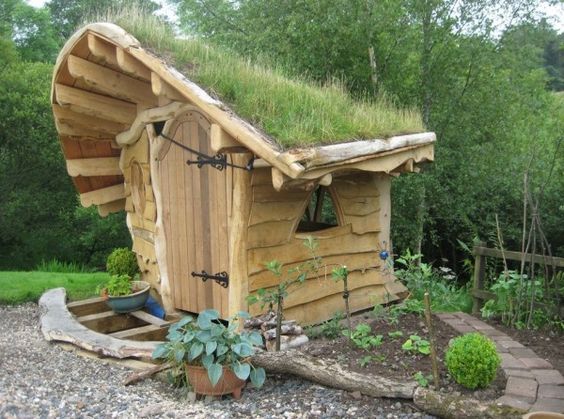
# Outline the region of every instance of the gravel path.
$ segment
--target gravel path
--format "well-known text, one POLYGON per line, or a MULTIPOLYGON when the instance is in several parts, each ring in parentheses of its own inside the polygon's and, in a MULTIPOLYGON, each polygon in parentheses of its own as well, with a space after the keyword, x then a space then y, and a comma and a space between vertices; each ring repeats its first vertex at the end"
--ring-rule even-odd
POLYGON ((37 304, 27 304, 15 307, 0 306, 0 418, 22 418, 75 417, 94 418, 105 417, 134 418, 142 417, 240 418, 244 417, 277 418, 344 417, 379 418, 432 418, 415 410, 411 405, 394 400, 381 400, 364 397, 356 397, 346 392, 330 389, 304 381, 286 377, 268 377, 267 382, 261 390, 245 389, 241 401, 230 399, 191 402, 182 391, 175 390, 165 383, 149 379, 135 386, 125 387, 121 384, 131 370, 122 366, 96 359, 87 358, 44 340, 39 329, 39 310, 37 304))

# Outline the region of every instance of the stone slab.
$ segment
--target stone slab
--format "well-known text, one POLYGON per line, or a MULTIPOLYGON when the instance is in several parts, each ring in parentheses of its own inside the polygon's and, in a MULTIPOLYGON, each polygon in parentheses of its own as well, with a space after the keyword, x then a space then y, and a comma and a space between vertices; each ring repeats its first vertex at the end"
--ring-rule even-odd
POLYGON ((509 349, 512 348, 525 348, 523 347, 525 346, 520 343, 510 339, 506 340, 497 340, 496 338, 496 340, 499 344, 505 348, 509 349))
POLYGON ((505 392, 506 395, 521 399, 529 403, 535 402, 537 395, 537 391, 538 385, 535 379, 510 376, 507 381, 505 392))
POLYGON ((512 376, 524 378, 530 378, 535 379, 535 376, 528 370, 506 368, 508 369, 504 369, 504 373, 505 373, 507 377, 512 376))
POLYGON ((506 395, 504 395, 496 400, 497 405, 498 404, 507 406, 524 411, 524 412, 528 411, 531 407, 531 404, 519 398, 513 397, 506 395))
POLYGON ((534 351, 528 348, 509 348, 509 352, 514 356, 519 359, 524 358, 536 358, 537 356, 534 351))
POLYGON ((530 358, 519 357, 519 360, 525 364, 528 368, 533 369, 552 369, 553 367, 549 362, 543 359, 538 357, 534 357, 530 358))
POLYGON ((509 353, 501 353, 499 354, 502 360, 502 364, 501 365, 503 369, 509 368, 514 369, 528 369, 528 368, 525 364, 515 357, 509 353))
POLYGON ((538 386, 537 399, 564 399, 564 386, 561 386, 549 384, 543 384, 538 386))
POLYGON ((535 377, 537 381, 540 385, 545 384, 564 385, 564 378, 559 371, 553 369, 549 370, 545 369, 532 369, 531 372, 535 377))
POLYGON ((532 405, 531 411, 546 411, 560 413, 564 413, 564 400, 560 399, 539 399, 532 405))

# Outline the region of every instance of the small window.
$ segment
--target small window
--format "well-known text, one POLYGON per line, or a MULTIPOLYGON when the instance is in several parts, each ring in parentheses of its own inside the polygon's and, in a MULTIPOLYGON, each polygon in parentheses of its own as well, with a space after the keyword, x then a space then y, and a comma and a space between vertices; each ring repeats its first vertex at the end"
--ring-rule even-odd
POLYGON ((311 232, 318 231, 337 226, 338 222, 336 210, 330 191, 325 186, 318 186, 311 196, 309 204, 306 208, 305 212, 301 219, 297 229, 297 233, 304 232, 311 232))

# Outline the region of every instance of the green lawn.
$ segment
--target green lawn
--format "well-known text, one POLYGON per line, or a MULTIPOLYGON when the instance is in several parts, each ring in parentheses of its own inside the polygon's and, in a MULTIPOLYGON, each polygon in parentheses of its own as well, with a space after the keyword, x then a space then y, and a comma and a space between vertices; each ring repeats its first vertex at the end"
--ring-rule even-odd
POLYGON ((109 277, 107 273, 67 273, 45 272, 32 271, 32 272, 0 272, 0 304, 18 304, 33 301, 37 302, 43 292, 51 288, 64 287, 70 300, 78 300, 95 296, 97 286, 107 281, 109 277))

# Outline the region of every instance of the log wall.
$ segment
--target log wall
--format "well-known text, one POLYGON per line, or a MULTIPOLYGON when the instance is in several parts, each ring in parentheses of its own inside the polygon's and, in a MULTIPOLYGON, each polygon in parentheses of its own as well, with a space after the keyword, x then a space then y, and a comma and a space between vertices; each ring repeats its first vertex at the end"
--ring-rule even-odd
MULTIPOLYGON (((315 275, 311 275, 303 285, 296 285, 289 289, 289 294, 285 301, 285 317, 306 324, 316 323, 329 319, 338 311, 345 311, 342 296, 342 284, 331 279, 331 264, 345 264, 349 271, 350 304, 353 311, 365 309, 377 304, 396 300, 398 293, 406 290, 386 269, 379 257, 380 250, 386 249, 389 242, 390 180, 388 176, 366 173, 356 173, 335 178, 329 188, 336 210, 339 226, 311 233, 294 233, 309 201, 312 191, 295 190, 278 192, 273 188, 269 169, 254 170, 252 177, 252 204, 249 219, 249 236, 247 242, 247 257, 248 287, 250 294, 261 288, 270 289, 278 284, 278 279, 266 269, 265 264, 275 259, 284 265, 284 272, 312 258, 311 251, 304 246, 303 241, 309 235, 317 238, 319 245, 315 256, 321 256, 328 267, 315 275)), ((261 311, 258 303, 248 308, 253 315, 261 311)))

